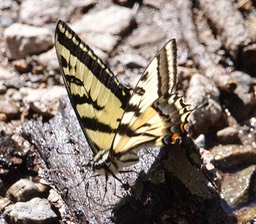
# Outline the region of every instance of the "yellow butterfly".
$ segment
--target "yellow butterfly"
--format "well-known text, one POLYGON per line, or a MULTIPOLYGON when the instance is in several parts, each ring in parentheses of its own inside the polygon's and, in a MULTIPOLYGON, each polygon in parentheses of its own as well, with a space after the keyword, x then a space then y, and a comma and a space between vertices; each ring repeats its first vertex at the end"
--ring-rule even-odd
POLYGON ((176 53, 176 43, 174 39, 170 40, 153 59, 142 75, 136 86, 133 90, 128 89, 119 83, 117 79, 105 64, 94 53, 63 21, 59 21, 56 28, 55 39, 55 45, 57 54, 65 85, 72 105, 88 142, 94 154, 93 165, 93 169, 102 175, 110 174, 114 175, 124 167, 130 166, 138 162, 137 150, 146 145, 157 146, 161 146, 172 143, 182 135, 186 133, 184 127, 191 112, 181 98, 176 92, 175 88, 177 80, 176 53))

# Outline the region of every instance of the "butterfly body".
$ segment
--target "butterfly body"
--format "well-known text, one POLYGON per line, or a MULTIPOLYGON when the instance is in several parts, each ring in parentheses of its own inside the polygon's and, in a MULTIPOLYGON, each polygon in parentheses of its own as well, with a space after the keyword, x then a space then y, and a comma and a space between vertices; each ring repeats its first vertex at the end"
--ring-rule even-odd
POLYGON ((93 167, 99 174, 105 175, 110 174, 115 175, 124 167, 130 166, 138 162, 137 150, 144 146, 161 146, 172 143, 180 136, 186 133, 184 127, 191 112, 175 90, 177 76, 176 65, 176 44, 175 40, 170 40, 154 58, 144 72, 133 91, 121 85, 114 75, 107 67, 81 39, 63 22, 59 21, 56 28, 55 39, 55 45, 58 58, 62 72, 65 85, 71 102, 87 140, 94 154, 93 167))

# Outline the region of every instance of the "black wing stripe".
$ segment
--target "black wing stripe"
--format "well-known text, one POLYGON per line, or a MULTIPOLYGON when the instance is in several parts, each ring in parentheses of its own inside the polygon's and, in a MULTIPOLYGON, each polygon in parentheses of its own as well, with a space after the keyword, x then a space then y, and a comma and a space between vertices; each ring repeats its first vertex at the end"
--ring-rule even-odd
MULTIPOLYGON (((58 40, 60 44, 66 47, 74 57, 75 57, 83 64, 87 66, 87 67, 97 78, 106 88, 110 89, 113 94, 123 102, 128 102, 127 95, 123 93, 123 91, 128 92, 125 88, 122 88, 111 71, 110 70, 106 68, 105 64, 103 63, 101 59, 99 59, 89 47, 89 46, 84 43, 70 28, 66 26, 66 24, 60 21, 59 23, 64 27, 64 30, 68 30, 68 31, 71 35, 73 38, 72 39, 67 37, 66 32, 58 32, 58 40), (78 42, 78 46, 77 47, 74 43, 74 39, 78 42), (82 46, 83 48, 80 47, 82 46)), ((61 59, 61 62, 63 67, 67 67, 68 63, 63 63, 61 59)))
POLYGON ((111 132, 115 131, 111 126, 100 122, 94 118, 82 117, 81 118, 81 122, 83 123, 84 127, 88 129, 97 131, 100 130, 100 132, 110 133, 111 132), (93 125, 97 122, 97 126, 93 125))

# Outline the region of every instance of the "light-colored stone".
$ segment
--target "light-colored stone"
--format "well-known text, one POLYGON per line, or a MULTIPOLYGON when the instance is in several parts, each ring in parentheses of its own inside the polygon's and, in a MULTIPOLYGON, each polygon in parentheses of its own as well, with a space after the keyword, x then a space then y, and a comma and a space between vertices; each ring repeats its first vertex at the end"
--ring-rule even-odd
POLYGON ((50 117, 54 116, 57 112, 60 98, 67 95, 67 93, 64 87, 62 86, 55 86, 45 89, 37 89, 23 88, 20 90, 22 95, 23 95, 23 101, 25 105, 29 105, 31 109, 38 113, 48 117, 50 117))
POLYGON ((4 99, 0 99, 0 113, 4 114, 9 118, 17 118, 17 117, 20 113, 19 108, 15 102, 10 98, 2 98, 4 99))
POLYGON ((121 55, 116 59, 120 61, 122 65, 126 66, 128 68, 143 68, 145 69, 148 64, 148 61, 146 59, 139 55, 133 54, 125 54, 121 55))
POLYGON ((37 61, 42 65, 48 69, 57 70, 59 69, 59 65, 58 60, 56 55, 56 51, 55 48, 53 48, 48 51, 39 55, 37 58, 37 61))
POLYGON ((104 33, 108 33, 114 35, 121 35, 125 33, 132 25, 134 21, 134 16, 132 10, 123 7, 117 6, 112 6, 110 7, 102 10, 95 13, 87 14, 82 17, 81 21, 76 22, 72 26, 76 32, 80 33, 93 32, 100 33, 100 32, 104 33), (83 24, 82 26, 80 25, 83 24))
POLYGON ((40 198, 36 197, 27 202, 17 202, 16 204, 8 206, 5 210, 4 213, 12 222, 13 223, 26 223, 41 224, 45 224, 56 223, 58 218, 57 216, 51 208, 51 206, 49 202, 45 199, 40 198))
POLYGON ((15 73, 12 73, 7 69, 0 66, 0 80, 7 80, 12 78, 15 77, 15 73))
POLYGON ((133 35, 130 41, 130 45, 133 47, 138 47, 142 45, 147 44, 154 43, 164 38, 165 37, 165 33, 163 29, 160 27, 154 24, 153 25, 145 27, 143 27, 139 33, 135 35, 133 35))
POLYGON ((105 52, 110 53, 114 48, 117 45, 119 38, 116 36, 111 35, 111 34, 99 32, 81 32, 83 33, 79 33, 80 38, 95 51, 97 50, 95 49, 99 49, 105 52))
POLYGON ((45 28, 41 28, 27 25, 16 23, 5 29, 4 34, 9 51, 11 59, 21 59, 26 57, 27 55, 38 54, 45 51, 50 48, 53 44, 53 37, 52 39, 53 34, 49 29, 45 28))
POLYGON ((81 9, 80 10, 90 7, 98 2, 96 1, 98 0, 68 0, 70 1, 57 0, 51 1, 53 0, 41 0, 39 4, 35 4, 35 0, 23 0, 21 5, 20 8, 20 18, 24 23, 39 26, 41 26, 47 23, 55 23, 61 18, 69 19, 74 13, 74 11, 81 9))

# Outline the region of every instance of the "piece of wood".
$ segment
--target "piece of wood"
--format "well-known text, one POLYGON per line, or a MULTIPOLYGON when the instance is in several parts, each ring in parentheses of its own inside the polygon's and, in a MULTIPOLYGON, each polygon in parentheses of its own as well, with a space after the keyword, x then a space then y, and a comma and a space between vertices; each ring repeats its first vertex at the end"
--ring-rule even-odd
POLYGON ((160 153, 155 160, 151 153, 142 153, 142 158, 140 163, 132 168, 135 172, 122 173, 118 176, 122 179, 123 185, 110 176, 107 183, 105 177, 99 177, 93 172, 89 163, 92 158, 92 153, 85 139, 70 105, 67 101, 62 101, 60 105, 60 112, 53 118, 46 122, 40 121, 29 121, 24 125, 22 130, 23 134, 30 142, 34 144, 38 151, 42 160, 42 166, 46 174, 44 177, 54 186, 58 189, 67 206, 67 214, 64 219, 73 221, 75 223, 143 223, 164 223, 164 220, 175 221, 182 219, 188 223, 232 223, 222 206, 220 197, 216 190, 204 174, 198 168, 200 164, 200 158, 195 158, 198 156, 196 146, 187 138, 180 144, 171 145, 160 150, 160 153))

